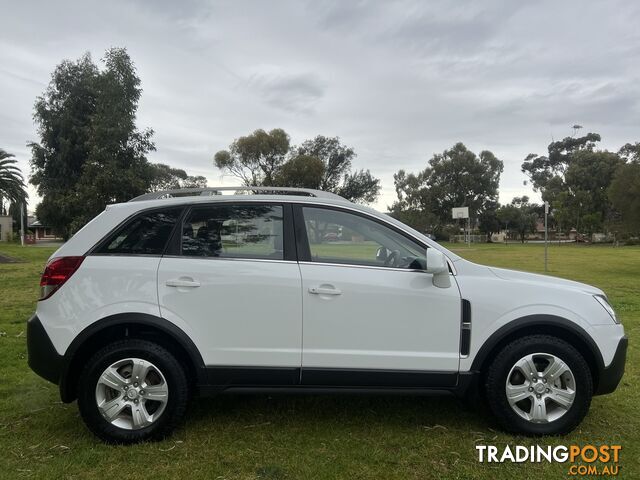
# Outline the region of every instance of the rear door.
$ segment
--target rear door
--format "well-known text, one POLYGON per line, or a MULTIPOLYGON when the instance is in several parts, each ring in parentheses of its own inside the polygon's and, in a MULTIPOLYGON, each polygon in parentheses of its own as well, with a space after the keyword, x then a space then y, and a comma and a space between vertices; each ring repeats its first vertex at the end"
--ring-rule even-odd
POLYGON ((301 362, 302 316, 300 271, 295 258, 295 250, 289 205, 271 203, 217 202, 211 204, 191 207, 183 219, 178 249, 174 255, 162 257, 158 274, 158 291, 162 316, 186 328, 199 349, 208 368, 211 384, 276 385, 298 384, 301 362))
POLYGON ((433 285, 431 275, 423 271, 426 247, 388 225, 355 212, 326 207, 296 206, 296 233, 301 241, 299 247, 303 289, 303 336, 302 383, 312 385, 359 386, 415 386, 442 387, 456 385, 459 363, 461 300, 453 275, 450 288, 438 288, 433 285))

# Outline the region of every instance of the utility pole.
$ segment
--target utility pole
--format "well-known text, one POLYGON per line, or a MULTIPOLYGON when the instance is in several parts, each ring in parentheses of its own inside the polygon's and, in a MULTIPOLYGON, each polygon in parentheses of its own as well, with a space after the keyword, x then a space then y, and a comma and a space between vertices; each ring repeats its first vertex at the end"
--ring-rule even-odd
POLYGON ((24 222, 25 208, 25 204, 23 201, 20 206, 20 213, 21 227, 20 232, 21 242, 21 246, 23 246, 24 248, 25 242, 25 229, 24 222))
POLYGON ((504 242, 506 246, 508 243, 508 237, 509 231, 508 226, 509 222, 507 219, 506 223, 505 230, 504 242))
POLYGON ((548 262, 548 220, 549 204, 546 200, 544 203, 545 212, 544 215, 544 227, 545 231, 544 242, 544 271, 547 272, 548 270, 547 266, 548 262))

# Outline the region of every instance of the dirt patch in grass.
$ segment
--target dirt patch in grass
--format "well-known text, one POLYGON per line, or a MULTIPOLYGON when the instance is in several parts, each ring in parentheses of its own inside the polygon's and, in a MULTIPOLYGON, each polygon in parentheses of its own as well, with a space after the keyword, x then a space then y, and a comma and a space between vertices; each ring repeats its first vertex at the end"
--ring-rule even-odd
POLYGON ((0 264, 15 263, 20 263, 23 261, 4 255, 0 254, 0 264))

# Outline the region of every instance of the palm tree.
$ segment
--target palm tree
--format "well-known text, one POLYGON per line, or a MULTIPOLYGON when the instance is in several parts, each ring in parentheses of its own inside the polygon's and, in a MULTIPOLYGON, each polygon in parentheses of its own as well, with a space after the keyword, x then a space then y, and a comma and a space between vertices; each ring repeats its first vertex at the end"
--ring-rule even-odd
POLYGON ((24 180, 20 169, 16 166, 17 162, 13 157, 15 156, 2 149, 0 149, 0 210, 4 210, 4 198, 8 199, 10 203, 18 202, 22 202, 26 200, 26 193, 24 180))

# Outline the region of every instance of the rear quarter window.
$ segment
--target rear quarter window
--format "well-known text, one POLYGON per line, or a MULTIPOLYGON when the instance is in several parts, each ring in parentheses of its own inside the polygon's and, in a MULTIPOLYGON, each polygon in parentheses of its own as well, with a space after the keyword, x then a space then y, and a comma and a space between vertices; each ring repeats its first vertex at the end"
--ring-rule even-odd
POLYGON ((94 252, 100 254, 159 255, 163 253, 167 243, 180 215, 181 208, 161 210, 139 214, 109 236, 94 252))

